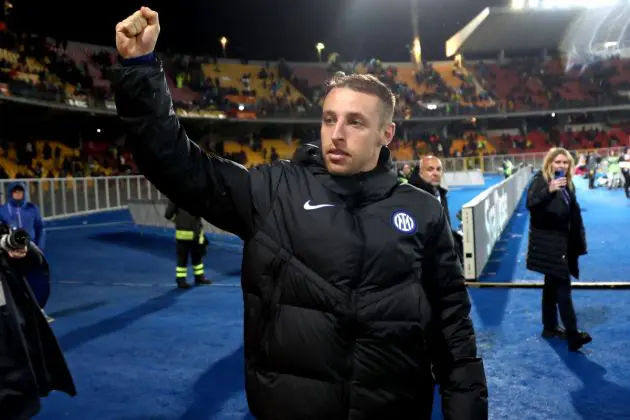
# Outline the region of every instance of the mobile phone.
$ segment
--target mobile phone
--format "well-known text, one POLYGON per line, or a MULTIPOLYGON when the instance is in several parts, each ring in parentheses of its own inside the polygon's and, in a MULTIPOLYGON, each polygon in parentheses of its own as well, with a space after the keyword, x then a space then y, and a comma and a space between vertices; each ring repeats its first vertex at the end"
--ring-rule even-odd
POLYGON ((555 179, 561 178, 565 177, 564 171, 560 170, 556 170, 554 174, 555 175, 555 179))

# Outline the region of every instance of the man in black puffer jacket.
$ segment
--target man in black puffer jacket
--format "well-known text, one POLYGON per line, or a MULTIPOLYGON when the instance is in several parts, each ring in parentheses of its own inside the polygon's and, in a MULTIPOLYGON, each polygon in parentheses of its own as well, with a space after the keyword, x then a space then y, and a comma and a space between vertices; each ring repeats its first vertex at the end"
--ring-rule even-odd
POLYGON ((249 171, 232 161, 208 155, 188 139, 175 114, 162 69, 153 54, 159 28, 157 14, 146 7, 116 26, 117 48, 124 61, 112 74, 118 113, 127 127, 127 142, 141 171, 155 186, 179 206, 244 239, 242 274, 247 399, 255 418, 279 420, 430 419, 434 385, 431 367, 441 388, 444 418, 455 420, 487 420, 487 388, 483 364, 477 353, 470 303, 445 214, 437 200, 414 187, 399 183, 386 145, 392 140, 394 99, 388 88, 372 76, 358 75, 335 77, 325 99, 320 145, 306 145, 298 150, 292 162, 281 161, 249 171))
POLYGON ((448 190, 442 186, 443 168, 441 160, 434 156, 428 155, 421 158, 419 164, 412 170, 409 180, 410 184, 434 196, 441 204, 448 222, 451 223, 450 218, 447 194, 448 190))
POLYGON ((412 172, 409 181, 410 184, 434 196, 441 204, 452 232, 456 251, 461 262, 463 262, 463 234, 452 227, 450 217, 450 213, 447 194, 448 190, 442 186, 442 178, 444 174, 441 160, 435 156, 427 155, 422 158, 412 172))

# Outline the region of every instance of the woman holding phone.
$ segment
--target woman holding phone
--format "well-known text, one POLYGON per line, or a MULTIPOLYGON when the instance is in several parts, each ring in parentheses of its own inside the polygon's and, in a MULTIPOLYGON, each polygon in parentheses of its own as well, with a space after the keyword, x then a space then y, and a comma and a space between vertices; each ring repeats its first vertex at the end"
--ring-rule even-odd
POLYGON ((578 330, 576 316, 571 295, 571 276, 579 278, 578 258, 587 252, 584 226, 572 179, 574 164, 573 158, 565 148, 552 148, 545 157, 542 170, 533 177, 527 196, 527 207, 530 212, 530 222, 527 264, 528 269, 545 275, 542 300, 543 337, 567 339, 569 350, 578 351, 583 345, 593 341, 588 333, 578 330), (558 309, 563 324, 565 329, 560 328, 558 321, 558 309))
POLYGON ((624 187, 625 193, 627 198, 630 198, 630 148, 626 147, 621 157, 621 161, 620 165, 622 173, 624 180, 624 187))

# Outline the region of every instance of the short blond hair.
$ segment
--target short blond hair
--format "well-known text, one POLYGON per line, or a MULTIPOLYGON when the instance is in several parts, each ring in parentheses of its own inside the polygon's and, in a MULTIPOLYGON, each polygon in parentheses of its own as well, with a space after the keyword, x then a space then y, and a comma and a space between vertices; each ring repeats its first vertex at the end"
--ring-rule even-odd
POLYGON ((335 88, 346 88, 358 92, 373 95, 379 98, 383 106, 383 118, 385 123, 391 123, 394 116, 396 102, 396 98, 391 89, 376 77, 370 74, 351 74, 347 75, 342 72, 337 72, 333 78, 326 83, 325 96, 335 88))

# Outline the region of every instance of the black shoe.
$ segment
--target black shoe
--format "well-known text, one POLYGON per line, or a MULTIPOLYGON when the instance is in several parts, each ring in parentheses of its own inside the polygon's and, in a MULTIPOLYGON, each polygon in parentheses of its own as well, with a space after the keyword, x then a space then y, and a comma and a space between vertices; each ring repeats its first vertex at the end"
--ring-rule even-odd
POLYGON ((592 337, 586 332, 582 331, 578 331, 575 335, 569 335, 568 342, 568 347, 570 351, 575 352, 579 351, 583 345, 590 343, 592 341, 592 337))
POLYGON ((546 339, 558 338, 559 339, 566 339, 566 331, 562 328, 558 326, 551 328, 545 328, 542 333, 542 337, 546 339))
POLYGON ((178 288, 183 289, 190 289, 191 287, 191 285, 187 283, 188 282, 184 279, 178 279, 176 280, 177 286, 178 288))
POLYGON ((202 276, 200 277, 196 277, 195 280, 195 284, 198 285, 208 285, 212 284, 212 281, 202 276))

